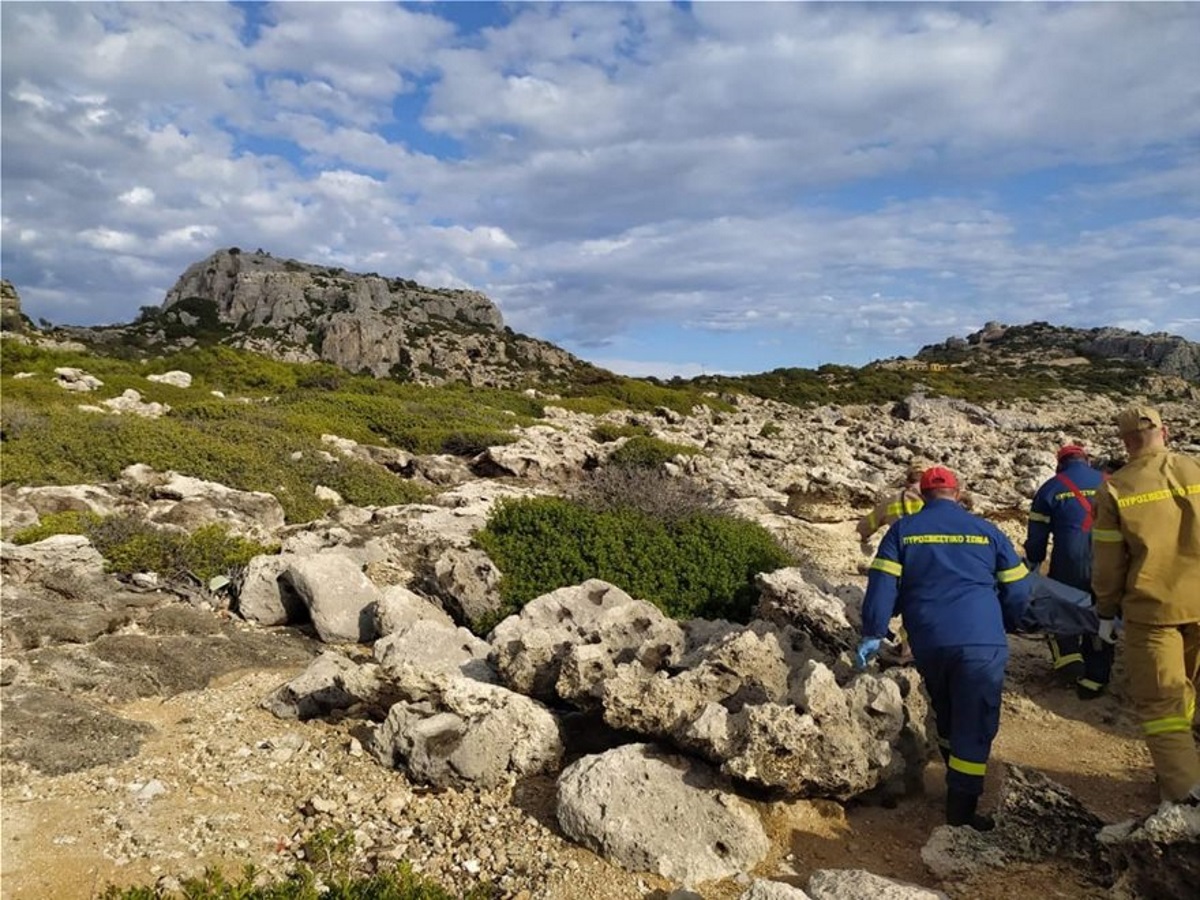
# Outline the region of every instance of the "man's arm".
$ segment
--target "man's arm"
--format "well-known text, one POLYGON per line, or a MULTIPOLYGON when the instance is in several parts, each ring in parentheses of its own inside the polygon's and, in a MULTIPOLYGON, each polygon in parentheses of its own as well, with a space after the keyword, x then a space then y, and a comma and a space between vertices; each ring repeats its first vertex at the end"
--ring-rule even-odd
POLYGON ((888 635, 888 626, 895 609, 902 572, 902 565, 899 558, 899 543, 897 527, 893 526, 886 533, 868 573, 868 585, 862 612, 862 635, 867 638, 882 638, 888 635))
POLYGON ((1120 614, 1128 567, 1128 549, 1121 531, 1118 506, 1105 481, 1098 489, 1094 501, 1095 514, 1092 530, 1092 590, 1096 599, 1097 613, 1101 619, 1111 619, 1120 614))
POLYGON ((1048 492, 1044 485, 1034 497, 1028 519, 1026 540, 1024 544, 1025 556, 1032 567, 1039 567, 1046 557, 1048 543, 1051 531, 1051 510, 1048 498, 1048 492))
POLYGON ((861 518, 857 526, 857 530, 861 541, 866 541, 886 523, 889 506, 894 499, 885 495, 867 515, 861 518))

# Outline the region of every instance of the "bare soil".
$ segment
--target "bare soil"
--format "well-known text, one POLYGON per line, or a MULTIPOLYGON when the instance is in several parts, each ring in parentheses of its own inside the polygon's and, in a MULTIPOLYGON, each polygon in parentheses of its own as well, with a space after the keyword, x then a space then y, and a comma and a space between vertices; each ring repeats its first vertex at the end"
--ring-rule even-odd
MULTIPOLYGON (((258 707, 258 702, 299 668, 226 675, 205 689, 129 703, 116 711, 154 730, 133 758, 63 775, 45 776, 22 764, 4 763, 0 895, 7 900, 94 898, 108 884, 145 884, 218 865, 235 874, 246 861, 278 874, 294 864, 307 834, 324 825, 353 829, 364 848, 382 859, 406 857, 451 887, 470 884, 473 854, 495 864, 494 854, 505 853, 510 875, 500 887, 507 897, 665 897, 671 887, 659 879, 627 873, 558 837, 554 824, 552 783, 547 779, 487 792, 424 792, 361 752, 361 720, 282 722, 258 707)), ((963 884, 938 884, 922 863, 919 850, 942 819, 944 769, 936 762, 927 769, 923 792, 903 799, 893 808, 807 800, 761 804, 774 846, 754 875, 802 886, 817 868, 859 868, 975 900, 1034 896, 1075 898, 1103 897, 1107 893, 1071 867, 1053 862, 994 871, 963 884)), ((1159 802, 1147 754, 1124 703, 1120 666, 1112 694, 1087 703, 1053 682, 1042 642, 1015 638, 1000 735, 994 749, 984 808, 993 803, 1006 762, 1038 769, 1066 786, 1107 823, 1146 814, 1159 802)), ((746 885, 733 880, 701 886, 705 898, 736 898, 746 885)))

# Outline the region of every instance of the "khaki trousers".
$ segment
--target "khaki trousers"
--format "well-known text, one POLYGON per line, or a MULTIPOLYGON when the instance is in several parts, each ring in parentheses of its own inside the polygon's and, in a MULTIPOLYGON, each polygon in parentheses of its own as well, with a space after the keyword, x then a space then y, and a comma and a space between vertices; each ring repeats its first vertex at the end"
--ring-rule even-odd
POLYGON ((1163 800, 1181 801, 1194 786, 1200 785, 1200 754, 1192 730, 1197 694, 1200 689, 1200 622, 1179 625, 1161 626, 1127 622, 1125 626, 1125 656, 1132 697, 1155 768, 1163 800))

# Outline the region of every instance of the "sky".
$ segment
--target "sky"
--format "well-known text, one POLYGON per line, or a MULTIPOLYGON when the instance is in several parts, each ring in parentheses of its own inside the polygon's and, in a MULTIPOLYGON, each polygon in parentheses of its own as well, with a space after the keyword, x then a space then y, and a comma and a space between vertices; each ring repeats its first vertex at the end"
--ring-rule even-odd
POLYGON ((58 324, 129 323, 144 305, 158 306, 186 266, 229 246, 446 287, 480 289, 496 302, 508 325, 622 374, 661 376, 760 372, 783 366, 860 365, 976 330, 988 321, 1117 327, 1200 338, 1200 4, 1184 3, 355 3, 53 3, 0 2, 2 275, 16 285, 26 314, 58 324))

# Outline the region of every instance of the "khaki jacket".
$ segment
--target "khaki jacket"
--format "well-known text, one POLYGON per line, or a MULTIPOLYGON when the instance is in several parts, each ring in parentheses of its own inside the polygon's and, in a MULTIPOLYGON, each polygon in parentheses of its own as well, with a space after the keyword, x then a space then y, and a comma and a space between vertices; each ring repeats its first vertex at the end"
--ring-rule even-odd
POLYGON ((1092 535, 1093 572, 1092 585, 1100 617, 1121 616, 1128 621, 1152 625, 1172 625, 1200 621, 1200 460, 1160 448, 1133 458, 1097 490, 1092 535))
POLYGON ((856 529, 864 542, 881 528, 892 523, 906 515, 914 514, 923 508, 924 501, 918 487, 914 485, 884 496, 870 513, 859 521, 856 529))

